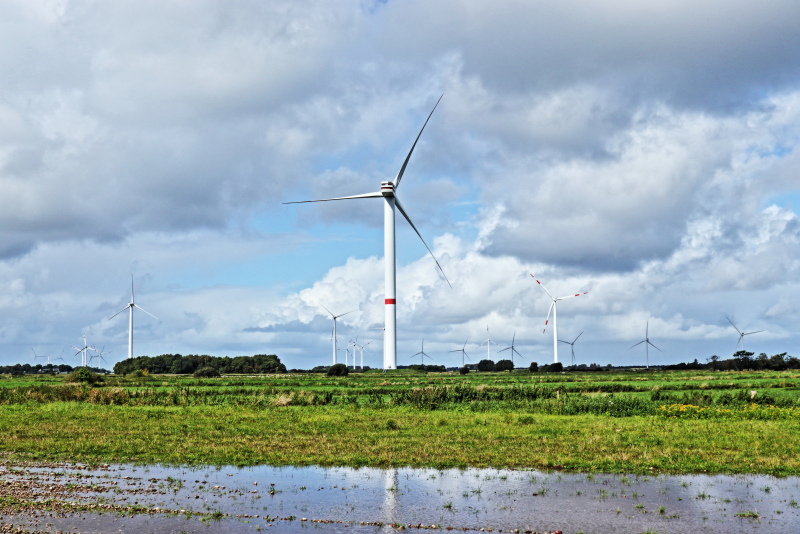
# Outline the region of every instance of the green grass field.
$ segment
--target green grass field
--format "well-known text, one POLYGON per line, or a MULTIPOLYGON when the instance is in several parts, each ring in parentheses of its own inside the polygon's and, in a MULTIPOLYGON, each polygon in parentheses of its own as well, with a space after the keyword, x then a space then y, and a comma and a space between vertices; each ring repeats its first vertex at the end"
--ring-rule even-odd
POLYGON ((202 380, 184 376, 110 377, 99 387, 64 383, 61 377, 7 377, 0 379, 0 448, 7 462, 62 461, 93 463, 135 462, 148 463, 234 465, 297 465, 548 468, 605 472, 726 473, 757 473, 783 476, 800 475, 800 372, 650 372, 547 374, 513 373, 427 374, 399 371, 390 373, 372 372, 334 378, 317 375, 236 376, 202 380))

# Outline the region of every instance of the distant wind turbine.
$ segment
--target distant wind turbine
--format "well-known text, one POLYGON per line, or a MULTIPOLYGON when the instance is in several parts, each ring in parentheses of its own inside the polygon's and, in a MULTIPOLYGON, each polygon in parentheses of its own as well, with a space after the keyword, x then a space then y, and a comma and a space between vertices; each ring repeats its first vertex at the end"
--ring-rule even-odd
POLYGON ((76 350, 75 356, 81 354, 81 367, 87 367, 87 364, 90 359, 89 351, 98 352, 94 347, 88 346, 86 336, 87 335, 83 334, 83 348, 72 347, 76 350))
POLYGON ((739 334, 739 338, 738 338, 736 347, 738 351, 739 344, 741 344, 742 350, 745 351, 744 340, 744 336, 753 334, 763 332, 763 330, 748 332, 741 332, 727 315, 725 316, 728 321, 736 330, 739 334))
POLYGON ((491 360, 490 349, 491 344, 493 344, 497 345, 497 343, 491 340, 489 336, 489 329, 488 324, 486 328, 487 332, 487 340, 476 346, 477 349, 485 344, 486 344, 487 348, 487 360, 491 360))
POLYGON ((503 349, 498 352, 502 352, 507 350, 511 350, 511 360, 513 364, 514 358, 514 353, 521 357, 523 356, 515 349, 515 331, 512 337, 512 341, 511 346, 503 349))
POLYGON ((463 349, 459 349, 448 351, 451 352, 461 352, 462 354, 462 367, 466 366, 465 365, 465 358, 470 359, 466 352, 465 348, 468 342, 468 338, 467 338, 462 348, 463 349))
POLYGON ((557 314, 556 305, 558 301, 563 300, 567 298, 576 297, 587 294, 589 292, 578 293, 557 298, 553 297, 541 282, 532 274, 530 276, 539 284, 551 300, 552 301, 548 312, 543 333, 545 332, 552 312, 553 318, 553 334, 554 356, 554 363, 558 363, 558 349, 557 326, 557 314))
POLYGON ((319 304, 322 307, 330 314, 333 320, 332 339, 332 365, 335 365, 337 362, 337 329, 336 327, 337 323, 337 319, 348 314, 355 312, 357 310, 352 310, 342 314, 337 315, 333 314, 330 310, 323 305, 319 304))
POLYGON ((127 309, 129 312, 129 325, 128 348, 128 359, 133 358, 133 309, 136 308, 158 320, 159 319, 136 304, 135 305, 133 277, 131 275, 131 300, 128 305, 121 310, 110 317, 109 321, 127 309))
POLYGON ((107 363, 107 361, 104 357, 105 352, 104 351, 104 347, 99 350, 99 351, 92 349, 95 353, 96 354, 89 354, 88 357, 88 361, 89 365, 91 365, 93 360, 95 359, 99 359, 107 363))
POLYGON ((363 361, 363 357, 364 349, 372 342, 371 340, 366 343, 361 345, 354 345, 359 349, 360 353, 360 368, 362 369, 364 368, 363 361))
POLYGON ((646 335, 645 339, 628 348, 631 349, 645 342, 646 350, 646 368, 649 368, 649 346, 652 346, 661 352, 661 350, 652 343, 649 339, 649 319, 646 325, 646 335))
POLYGON ((583 331, 571 342, 562 340, 559 340, 559 342, 562 342, 570 345, 571 347, 572 361, 572 365, 575 365, 574 346, 575 343, 581 335, 582 335, 583 331))
POLYGON ((427 357, 430 359, 432 359, 428 354, 424 352, 424 340, 423 338, 422 343, 421 351, 420 351, 412 356, 412 358, 417 356, 419 355, 421 359, 421 364, 424 365, 424 358, 427 357))
POLYGON ((385 202, 384 207, 384 251, 385 273, 385 313, 384 370, 391 369, 396 369, 396 281, 395 228, 395 206, 419 237, 434 260, 440 271, 449 285, 451 285, 438 261, 402 206, 397 195, 397 190, 418 140, 442 97, 440 97, 423 125, 401 167, 394 181, 383 181, 378 192, 324 199, 283 203, 292 204, 366 198, 383 198, 385 202))
POLYGON ((31 347, 34 357, 33 356, 34 366, 35 364, 37 359, 40 358, 45 358, 47 362, 47 366, 51 364, 49 355, 40 355, 36 354, 35 350, 31 347))

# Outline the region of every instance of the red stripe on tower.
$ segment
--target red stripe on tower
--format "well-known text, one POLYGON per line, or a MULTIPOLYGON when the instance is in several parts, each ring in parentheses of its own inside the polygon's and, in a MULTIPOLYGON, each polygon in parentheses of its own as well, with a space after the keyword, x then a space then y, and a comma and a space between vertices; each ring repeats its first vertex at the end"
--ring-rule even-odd
POLYGON ((391 304, 392 305, 396 305, 396 299, 385 299, 385 304, 387 305, 391 304))

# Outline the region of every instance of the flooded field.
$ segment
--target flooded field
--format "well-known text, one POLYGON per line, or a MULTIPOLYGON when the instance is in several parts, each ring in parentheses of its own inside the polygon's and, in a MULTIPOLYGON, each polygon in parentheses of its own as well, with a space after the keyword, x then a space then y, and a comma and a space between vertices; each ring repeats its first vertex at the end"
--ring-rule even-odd
POLYGON ((594 533, 685 533, 694 532, 796 534, 800 529, 800 479, 759 476, 644 476, 602 475, 514 470, 365 469, 304 467, 203 468, 115 465, 91 468, 79 465, 0 467, 0 499, 14 513, 6 512, 0 521, 3 531, 58 532, 209 532, 391 532, 402 528, 471 531, 594 533))

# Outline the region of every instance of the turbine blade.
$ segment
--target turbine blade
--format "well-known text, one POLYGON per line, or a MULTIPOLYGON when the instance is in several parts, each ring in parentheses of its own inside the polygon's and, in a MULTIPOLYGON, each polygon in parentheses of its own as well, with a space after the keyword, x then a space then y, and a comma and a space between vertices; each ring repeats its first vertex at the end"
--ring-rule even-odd
POLYGON ((544 334, 546 331, 546 329, 549 323, 549 318, 555 305, 555 301, 554 299, 551 303, 547 316, 544 329, 543 332, 544 334))
POLYGON ((635 344, 630 347, 629 348, 629 349, 639 345, 643 343, 645 343, 644 339, 643 341, 641 341, 635 344))
POLYGON ((751 332, 743 333, 743 335, 748 335, 762 332, 765 330, 761 330, 759 331, 755 331, 751 332))
POLYGON ((110 320, 112 319, 124 311, 128 310, 131 306, 131 304, 129 304, 124 307, 124 308, 113 315, 108 319, 110 320))
POLYGON ((403 163, 394 181, 395 187, 398 187, 401 180, 403 176, 411 156, 420 137, 433 113, 444 95, 441 95, 434 106, 422 127, 403 163))
POLYGON ((499 351, 497 352, 501 352, 511 349, 511 347, 508 347, 499 351))
POLYGON ((556 300, 562 300, 567 298, 576 297, 584 295, 588 293, 588 290, 587 292, 579 293, 566 296, 562 297, 560 297, 556 300))
POLYGON ((543 284, 532 274, 529 275, 536 281, 536 282, 545 292, 551 299, 555 300, 543 284))
POLYGON ((284 202, 283 204, 290 204, 309 203, 330 201, 350 199, 371 198, 381 198, 383 195, 379 192, 375 192, 373 193, 369 193, 357 195, 340 197, 333 198, 312 200, 302 201, 284 202))
POLYGON ((434 260, 437 266, 447 282, 452 289, 452 286, 438 261, 420 233, 402 206, 397 196, 395 196, 395 204, 401 213, 417 234, 434 260))
POLYGON ((574 344, 582 334, 584 332, 582 331, 575 339, 572 343, 574 344))
POLYGON ((331 316, 335 318, 334 314, 327 308, 323 305, 321 303, 317 303, 317 304, 325 309, 331 316))
POLYGON ((132 306, 140 310, 154 318, 158 320, 159 320, 158 318, 149 312, 145 310, 139 306, 135 304, 131 304, 134 305, 132 306))
POLYGON ((742 333, 738 328, 727 315, 725 316, 729 323, 734 327, 737 332, 741 334, 742 333))
POLYGON ((652 346, 658 350, 661 351, 661 349, 660 349, 653 344, 653 343, 648 340, 647 343, 651 346, 652 346))
POLYGON ((345 313, 339 315, 335 317, 337 319, 343 316, 354 312, 358 310, 352 310, 345 313))

